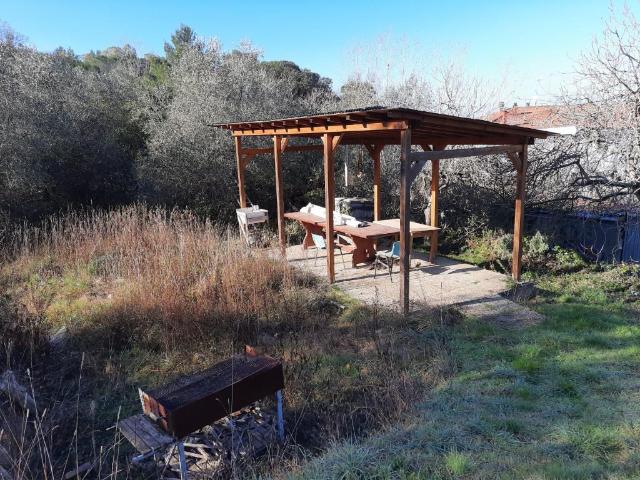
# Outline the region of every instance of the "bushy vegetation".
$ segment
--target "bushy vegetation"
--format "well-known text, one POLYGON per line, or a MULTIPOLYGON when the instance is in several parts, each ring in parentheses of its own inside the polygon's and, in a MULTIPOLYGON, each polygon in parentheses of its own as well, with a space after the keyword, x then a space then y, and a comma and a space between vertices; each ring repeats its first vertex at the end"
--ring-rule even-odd
MULTIPOLYGON (((228 132, 212 127, 219 122, 265 119, 372 106, 405 107, 480 118, 496 108, 500 88, 468 74, 460 60, 401 63, 405 55, 366 49, 369 55, 353 63, 365 67, 354 70, 339 91, 333 89, 331 80, 288 61, 264 61, 259 50, 248 43, 226 50, 214 39, 203 39, 186 26, 179 27, 165 47, 165 55, 142 55, 129 45, 83 54, 61 49, 51 53, 38 52, 4 25, 0 30, 0 94, 3 116, 0 149, 0 240, 11 224, 25 220, 37 222, 52 213, 85 206, 107 208, 140 201, 169 208, 186 206, 199 215, 220 223, 233 220, 237 201, 234 145, 228 132), (387 65, 385 72, 365 65, 387 65)), ((485 228, 508 228, 513 217, 514 173, 510 161, 503 155, 472 161, 449 161, 442 164, 441 222, 452 245, 459 246, 462 239, 485 228)), ((286 210, 297 209, 311 201, 322 203, 323 188, 322 165, 316 152, 288 153, 284 168, 286 210)), ((531 150, 529 176, 536 188, 527 193, 530 204, 565 205, 566 199, 546 184, 559 181, 553 165, 561 161, 556 150, 531 150)), ((347 186, 338 175, 337 196, 372 196, 372 163, 364 146, 344 146, 337 150, 337 172, 348 158, 358 164, 357 181, 347 186)), ((249 200, 275 211, 273 166, 269 156, 258 156, 249 164, 246 185, 249 200)), ((398 216, 399 149, 389 145, 382 153, 383 216, 398 216)), ((429 201, 429 169, 424 170, 412 187, 412 216, 421 221, 429 201)), ((246 140, 247 146, 267 146, 270 139, 246 140)), ((412 51, 412 45, 402 45, 403 50, 412 51)))
MULTIPOLYGON (((577 252, 557 246, 552 246, 549 238, 537 231, 534 235, 524 236, 522 262, 524 272, 528 274, 554 273, 558 274, 574 272, 586 268, 588 264, 580 256, 577 252)), ((466 244, 458 254, 452 254, 453 257, 474 264, 506 273, 511 271, 513 244, 513 235, 502 231, 486 230, 481 235, 469 238, 466 244)))
POLYGON ((20 479, 41 479, 45 470, 55 472, 56 478, 76 464, 97 461, 105 478, 115 470, 129 468, 125 457, 132 451, 108 429, 120 418, 139 411, 137 387, 153 387, 181 374, 198 370, 243 350, 245 343, 284 360, 286 418, 290 439, 286 447, 253 468, 268 470, 275 459, 297 462, 337 439, 354 438, 398 420, 431 388, 439 384, 456 369, 448 358, 447 337, 441 326, 422 322, 420 335, 392 313, 355 303, 289 266, 280 256, 271 256, 269 249, 257 251, 246 248, 238 237, 183 210, 165 211, 136 206, 105 212, 72 213, 45 221, 39 229, 28 227, 16 233, 0 273, 2 291, 0 337, 6 363, 33 392, 40 410, 36 424, 12 420, 9 403, 1 403, 0 429, 12 434, 0 438, 0 442, 21 465, 20 479))

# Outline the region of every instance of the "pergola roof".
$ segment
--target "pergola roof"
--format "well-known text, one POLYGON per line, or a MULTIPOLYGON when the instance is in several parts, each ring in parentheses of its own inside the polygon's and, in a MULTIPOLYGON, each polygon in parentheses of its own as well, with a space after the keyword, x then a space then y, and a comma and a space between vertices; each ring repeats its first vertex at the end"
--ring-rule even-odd
POLYGON ((484 120, 473 119, 404 108, 393 108, 373 107, 364 109, 325 113, 306 116, 258 121, 223 123, 213 126, 231 130, 234 136, 262 136, 281 135, 317 138, 328 133, 342 135, 341 144, 400 144, 400 131, 409 127, 412 131, 412 143, 418 145, 444 144, 449 145, 515 145, 530 144, 537 138, 543 139, 553 134, 547 131, 495 123, 484 120))

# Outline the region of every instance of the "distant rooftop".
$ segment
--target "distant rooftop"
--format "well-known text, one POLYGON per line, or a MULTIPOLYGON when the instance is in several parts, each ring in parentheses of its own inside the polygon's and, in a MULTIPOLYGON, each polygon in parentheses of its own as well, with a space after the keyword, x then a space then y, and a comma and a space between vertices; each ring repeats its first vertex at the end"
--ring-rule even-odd
POLYGON ((561 105, 521 106, 514 105, 513 107, 506 108, 502 108, 490 114, 487 118, 489 121, 506 125, 511 125, 529 128, 546 129, 556 127, 564 127, 569 125, 573 122, 567 117, 568 110, 567 107, 561 105))

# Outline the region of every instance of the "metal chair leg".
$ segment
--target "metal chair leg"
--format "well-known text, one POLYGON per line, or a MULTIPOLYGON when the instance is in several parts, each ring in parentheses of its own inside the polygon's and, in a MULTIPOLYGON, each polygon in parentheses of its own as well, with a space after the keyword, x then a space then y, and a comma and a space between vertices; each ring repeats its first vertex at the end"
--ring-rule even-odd
POLYGON ((188 480, 188 473, 184 448, 184 445, 182 441, 179 441, 177 447, 178 445, 178 450, 180 470, 180 476, 181 480, 188 480))
POLYGON ((343 270, 346 270, 346 265, 344 259, 344 254, 341 248, 338 248, 340 252, 343 266, 343 270))
POLYGON ((277 427, 278 437, 280 442, 284 442, 285 436, 284 424, 283 411, 283 405, 282 390, 276 391, 277 409, 277 427))

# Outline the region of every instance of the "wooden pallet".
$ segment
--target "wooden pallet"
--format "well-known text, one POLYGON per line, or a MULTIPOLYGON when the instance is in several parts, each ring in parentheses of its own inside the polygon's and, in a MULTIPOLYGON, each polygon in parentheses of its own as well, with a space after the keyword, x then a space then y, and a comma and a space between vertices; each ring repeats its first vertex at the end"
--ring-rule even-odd
POLYGON ((173 438, 157 426, 150 418, 143 414, 138 414, 120 421, 118 427, 123 436, 142 454, 152 451, 157 451, 175 442, 173 438))

